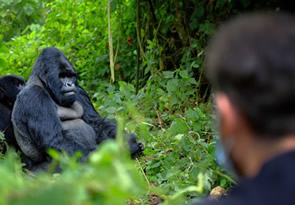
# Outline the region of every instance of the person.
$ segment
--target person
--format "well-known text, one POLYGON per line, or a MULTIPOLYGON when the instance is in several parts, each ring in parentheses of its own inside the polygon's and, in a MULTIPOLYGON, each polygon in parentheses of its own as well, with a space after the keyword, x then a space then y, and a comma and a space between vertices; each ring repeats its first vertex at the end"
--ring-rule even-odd
POLYGON ((289 14, 281 13, 252 13, 239 16, 221 26, 209 44, 206 59, 206 70, 208 78, 211 82, 215 93, 215 100, 219 121, 221 148, 217 148, 217 158, 223 159, 222 163, 233 170, 239 178, 238 185, 233 188, 228 196, 217 201, 204 201, 199 205, 291 205, 295 204, 295 160, 295 18, 289 14))

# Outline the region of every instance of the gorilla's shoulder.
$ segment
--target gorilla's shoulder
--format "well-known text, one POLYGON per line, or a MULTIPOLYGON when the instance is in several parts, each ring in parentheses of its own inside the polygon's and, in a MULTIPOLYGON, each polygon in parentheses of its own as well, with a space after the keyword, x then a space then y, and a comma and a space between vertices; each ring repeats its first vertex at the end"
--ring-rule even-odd
POLYGON ((42 99, 42 100, 46 99, 50 99, 50 95, 42 87, 38 85, 28 85, 18 94, 17 99, 18 102, 23 101, 29 101, 31 105, 34 101, 34 100, 38 100, 38 101, 42 99))

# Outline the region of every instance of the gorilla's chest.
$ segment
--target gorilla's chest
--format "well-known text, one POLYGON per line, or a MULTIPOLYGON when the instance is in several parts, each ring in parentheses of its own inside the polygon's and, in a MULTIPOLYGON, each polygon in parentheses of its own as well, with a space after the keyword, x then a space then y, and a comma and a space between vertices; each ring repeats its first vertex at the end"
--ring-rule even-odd
POLYGON ((60 119, 64 136, 65 137, 75 141, 77 143, 85 147, 94 147, 96 146, 95 133, 94 129, 89 125, 82 119, 83 115, 83 109, 81 105, 77 102, 76 102, 70 107, 64 107, 57 105, 57 114, 60 119))

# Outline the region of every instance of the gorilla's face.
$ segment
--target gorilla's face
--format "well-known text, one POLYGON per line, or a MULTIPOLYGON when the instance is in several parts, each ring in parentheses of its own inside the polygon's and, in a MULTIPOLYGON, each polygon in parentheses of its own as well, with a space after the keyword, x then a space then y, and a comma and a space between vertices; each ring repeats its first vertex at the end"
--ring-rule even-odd
POLYGON ((68 107, 72 105, 76 100, 77 84, 77 76, 75 72, 71 69, 66 68, 62 68, 62 70, 59 74, 57 80, 58 81, 54 80, 48 82, 48 87, 53 95, 55 100, 59 105, 68 107))
POLYGON ((48 48, 43 50, 43 51, 40 55, 40 60, 36 67, 37 68, 42 70, 37 71, 33 71, 35 75, 39 76, 39 77, 55 102, 62 106, 68 107, 72 105, 76 101, 77 81, 77 74, 75 70, 71 64, 61 51, 54 48, 48 48))

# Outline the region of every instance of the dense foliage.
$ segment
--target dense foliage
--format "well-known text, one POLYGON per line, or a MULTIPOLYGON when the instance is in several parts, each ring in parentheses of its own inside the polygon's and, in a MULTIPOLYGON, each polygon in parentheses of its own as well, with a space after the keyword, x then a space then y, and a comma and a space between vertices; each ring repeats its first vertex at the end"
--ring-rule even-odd
POLYGON ((266 2, 248 0, 238 1, 220 0, 216 1, 198 0, 112 0, 110 16, 114 56, 115 83, 110 82, 110 68, 107 9, 107 1, 57 0, 0 0, 0 75, 17 74, 27 79, 34 62, 42 49, 49 46, 61 49, 73 64, 79 73, 79 82, 88 92, 98 112, 104 116, 119 120, 119 130, 125 129, 138 135, 139 140, 143 141, 146 147, 145 156, 133 162, 128 157, 120 136, 116 142, 107 142, 101 145, 97 151, 92 154, 86 164, 77 164, 75 159, 51 150, 50 155, 65 169, 62 174, 43 173, 35 174, 24 172, 17 156, 13 151, 1 157, 0 170, 0 204, 158 204, 162 202, 170 204, 179 204, 185 201, 202 199, 215 185, 229 189, 234 181, 215 165, 214 154, 215 133, 211 121, 212 106, 210 102, 210 88, 206 80, 202 69, 206 44, 216 27, 225 20, 241 11, 263 8, 280 9, 280 5, 275 0, 266 2))

